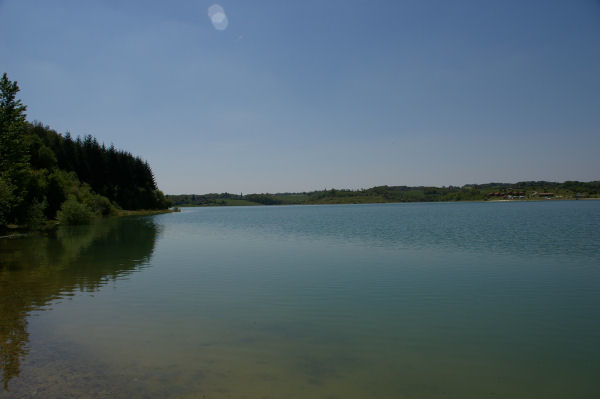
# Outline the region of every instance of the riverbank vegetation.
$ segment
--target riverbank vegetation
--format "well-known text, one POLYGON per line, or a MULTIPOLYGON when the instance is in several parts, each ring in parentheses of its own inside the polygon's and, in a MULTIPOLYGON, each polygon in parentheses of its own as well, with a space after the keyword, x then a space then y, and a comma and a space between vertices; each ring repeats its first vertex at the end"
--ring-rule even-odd
POLYGON ((16 97, 19 90, 17 83, 10 81, 5 72, 0 80, 0 229, 10 225, 18 225, 33 228, 44 225, 46 221, 55 219, 66 224, 87 224, 93 217, 115 215, 122 209, 135 210, 167 209, 171 205, 157 186, 149 164, 131 153, 101 144, 91 135, 73 138, 69 133, 62 135, 38 122, 31 123, 26 120, 26 106, 16 97))
POLYGON ((346 204, 369 203, 419 202, 466 201, 555 199, 573 199, 600 198, 600 181, 587 182, 567 181, 562 183, 541 181, 528 181, 530 182, 506 183, 472 184, 459 187, 455 186, 439 187, 380 186, 367 189, 353 190, 334 189, 297 193, 258 194, 238 195, 229 193, 200 195, 196 194, 166 195, 167 199, 177 206, 225 206, 248 205, 281 205, 304 204, 346 204))

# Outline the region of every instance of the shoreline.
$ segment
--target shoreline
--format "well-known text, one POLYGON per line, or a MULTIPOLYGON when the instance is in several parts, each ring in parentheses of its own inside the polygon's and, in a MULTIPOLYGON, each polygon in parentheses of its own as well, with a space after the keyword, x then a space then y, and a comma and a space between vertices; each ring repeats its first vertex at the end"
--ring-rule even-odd
MULTIPOLYGON (((47 220, 40 226, 36 228, 29 228, 25 226, 17 225, 6 225, 0 226, 0 239, 7 239, 24 237, 31 233, 36 232, 44 233, 54 230, 60 226, 60 223, 56 220, 47 220)), ((106 218, 116 217, 137 216, 150 216, 155 215, 180 212, 179 208, 175 207, 171 209, 155 210, 118 210, 116 214, 103 217, 102 216, 94 218, 92 222, 106 218)))
POLYGON ((162 214, 173 213, 179 212, 177 207, 172 208, 174 209, 168 208, 170 209, 154 210, 118 210, 116 215, 114 215, 115 217, 130 216, 145 216, 162 214))

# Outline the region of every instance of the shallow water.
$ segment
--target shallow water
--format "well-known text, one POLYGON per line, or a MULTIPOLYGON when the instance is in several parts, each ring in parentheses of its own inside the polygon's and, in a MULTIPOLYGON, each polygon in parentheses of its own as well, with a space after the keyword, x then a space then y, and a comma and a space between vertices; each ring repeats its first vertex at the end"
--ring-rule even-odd
POLYGON ((600 251, 600 201, 549 201, 516 203, 462 203, 210 208, 184 209, 183 213, 106 220, 89 227, 60 230, 52 235, 0 241, 0 352, 5 390, 0 390, 0 397, 165 398, 533 398, 600 398, 600 251))

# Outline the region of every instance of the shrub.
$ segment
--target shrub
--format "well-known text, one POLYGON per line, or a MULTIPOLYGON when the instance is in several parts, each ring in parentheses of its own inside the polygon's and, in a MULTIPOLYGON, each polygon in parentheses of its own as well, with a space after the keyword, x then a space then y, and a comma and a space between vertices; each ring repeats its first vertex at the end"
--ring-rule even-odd
POLYGON ((44 213, 44 211, 47 206, 46 201, 40 202, 34 200, 32 204, 27 208, 24 223, 28 228, 34 229, 38 228, 43 225, 46 220, 44 213))
POLYGON ((96 195, 94 201, 94 209, 97 214, 104 216, 109 216, 116 213, 116 211, 109 200, 105 196, 96 195))
POLYGON ((13 192, 14 187, 9 182, 5 180, 0 175, 0 226, 8 222, 9 217, 10 213, 10 209, 14 201, 14 197, 13 192))
POLYGON ((93 214, 89 207, 84 204, 78 202, 75 197, 71 197, 62 204, 60 211, 58 211, 57 216, 58 219, 61 224, 70 225, 77 225, 88 224, 92 220, 93 214))

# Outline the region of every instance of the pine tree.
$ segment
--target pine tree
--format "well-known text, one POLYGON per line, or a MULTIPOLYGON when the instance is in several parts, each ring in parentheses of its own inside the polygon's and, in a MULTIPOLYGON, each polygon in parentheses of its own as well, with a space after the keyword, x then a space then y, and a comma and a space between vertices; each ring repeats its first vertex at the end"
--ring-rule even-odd
POLYGON ((25 112, 26 108, 16 96, 19 91, 18 83, 9 80, 5 72, 0 80, 0 224, 13 222, 16 216, 16 211, 26 195, 25 182, 29 168, 29 158, 26 144, 24 140, 24 134, 26 129, 25 112))

